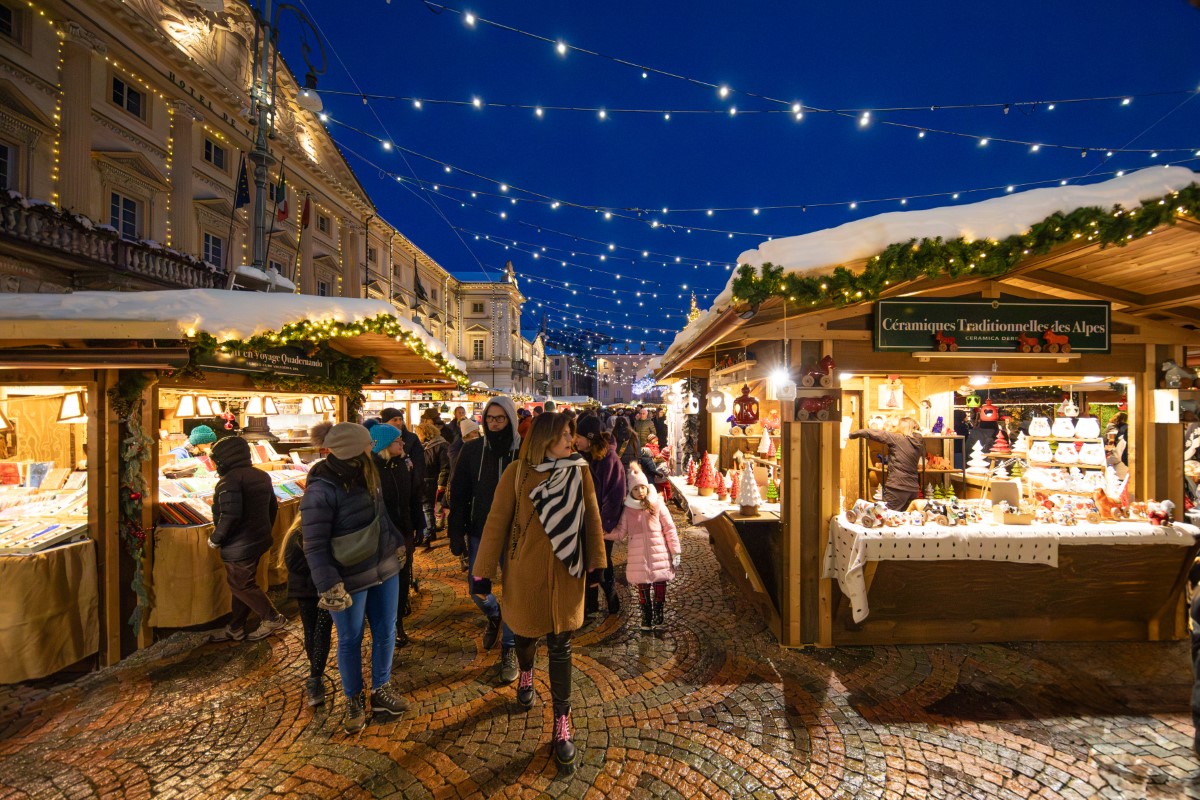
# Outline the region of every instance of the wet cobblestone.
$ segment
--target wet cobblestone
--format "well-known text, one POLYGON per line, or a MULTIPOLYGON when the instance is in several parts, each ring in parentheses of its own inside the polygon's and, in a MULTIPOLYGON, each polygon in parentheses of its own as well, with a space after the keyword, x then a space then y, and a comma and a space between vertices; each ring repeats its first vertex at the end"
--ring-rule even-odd
POLYGON ((0 798, 416 798, 517 797, 662 798, 1145 798, 1200 797, 1200 764, 1191 752, 1189 652, 1185 643, 898 647, 783 651, 720 574, 703 529, 686 528, 684 567, 668 593, 667 630, 651 635, 637 631, 635 602, 577 633, 573 719, 584 756, 575 776, 559 778, 549 756, 550 708, 543 647, 535 683, 539 698, 532 712, 516 710, 513 687, 496 687, 495 654, 480 649, 481 618, 466 595, 463 575, 443 544, 416 556, 421 586, 408 627, 412 645, 398 652, 394 682, 413 705, 404 717, 349 736, 342 731, 343 699, 314 712, 302 700, 306 662, 296 618, 283 634, 255 643, 205 645, 197 634, 178 634, 116 666, 65 684, 0 688, 0 798))

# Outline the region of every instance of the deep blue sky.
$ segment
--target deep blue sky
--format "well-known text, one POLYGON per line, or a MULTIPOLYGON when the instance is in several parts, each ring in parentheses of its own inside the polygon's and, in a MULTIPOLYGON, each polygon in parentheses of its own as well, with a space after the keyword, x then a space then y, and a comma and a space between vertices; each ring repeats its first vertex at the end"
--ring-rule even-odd
MULTIPOLYGON (((446 4, 513 27, 736 90, 724 101, 715 91, 574 52, 560 58, 553 46, 482 24, 469 27, 458 13, 432 14, 420 0, 315 0, 307 5, 335 53, 320 88, 418 98, 587 107, 668 109, 778 109, 737 89, 834 109, 1010 101, 1014 108, 875 113, 876 118, 991 136, 1105 148, 1124 146, 1189 97, 1181 94, 1033 109, 1014 105, 1024 101, 1188 90, 1200 87, 1200 10, 1181 0, 1076 3, 1056 2, 769 2, 474 0, 446 4)), ((332 133, 383 215, 453 273, 498 268, 510 257, 520 275, 569 282, 579 292, 523 279, 531 325, 539 303, 552 302, 551 327, 561 327, 565 303, 585 317, 615 323, 598 328, 635 341, 670 341, 688 304, 684 283, 711 299, 730 273, 702 261, 729 262, 766 237, 804 233, 877 213, 952 203, 949 197, 820 209, 654 214, 665 223, 754 232, 759 236, 673 231, 575 209, 510 202, 502 197, 421 198, 376 169, 495 194, 497 185, 410 155, 407 160, 340 122, 469 171, 560 199, 611 209, 745 207, 858 200, 958 191, 1143 167, 1185 155, 1119 154, 1104 164, 1104 152, 1060 151, 928 135, 811 112, 799 123, 786 115, 613 115, 601 122, 594 113, 485 109, 362 99, 323 93, 332 133), (454 226, 549 248, 541 259, 464 234, 468 247, 429 205, 431 198, 454 226), (658 297, 621 294, 615 305, 611 289, 657 291, 658 297), (561 260, 622 274, 622 278, 560 265, 561 260), (535 227, 543 226, 605 243, 578 242, 535 227), (642 249, 682 258, 640 258, 642 249), (608 242, 637 252, 608 251, 608 242)), ((1200 99, 1193 99, 1129 146, 1200 148, 1200 99)), ((300 64, 295 28, 283 24, 284 51, 293 65, 300 64)), ((962 196, 981 200, 1003 189, 962 196)))

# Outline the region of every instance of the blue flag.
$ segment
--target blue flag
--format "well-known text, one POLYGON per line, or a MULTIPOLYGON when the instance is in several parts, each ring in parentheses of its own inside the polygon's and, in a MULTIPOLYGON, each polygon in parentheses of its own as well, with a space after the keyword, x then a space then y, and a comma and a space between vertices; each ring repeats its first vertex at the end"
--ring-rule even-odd
POLYGON ((234 207, 235 210, 242 208, 250 203, 250 193, 246 165, 246 158, 242 154, 236 187, 234 207))

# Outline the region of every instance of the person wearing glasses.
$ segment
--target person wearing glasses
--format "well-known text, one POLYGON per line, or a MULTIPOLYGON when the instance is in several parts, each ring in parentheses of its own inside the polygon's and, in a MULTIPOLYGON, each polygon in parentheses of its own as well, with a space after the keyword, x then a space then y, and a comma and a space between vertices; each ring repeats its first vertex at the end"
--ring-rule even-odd
POLYGON ((499 678, 501 683, 510 684, 518 678, 518 670, 513 632, 503 623, 500 604, 492 592, 490 580, 476 579, 473 569, 478 548, 501 474, 516 459, 521 444, 516 406, 510 398, 502 396, 491 399, 483 410, 484 437, 463 443, 450 483, 450 510, 448 528, 451 552, 456 556, 467 555, 469 592, 472 600, 488 620, 482 642, 485 650, 491 650, 500 638, 499 678))

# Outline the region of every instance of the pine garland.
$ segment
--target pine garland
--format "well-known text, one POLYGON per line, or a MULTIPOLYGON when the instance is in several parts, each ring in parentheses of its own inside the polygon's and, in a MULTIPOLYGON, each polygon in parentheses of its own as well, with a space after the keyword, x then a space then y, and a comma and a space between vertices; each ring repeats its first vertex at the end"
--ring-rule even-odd
POLYGON ((143 467, 151 456, 154 442, 142 429, 142 394, 151 381, 144 373, 124 372, 117 384, 108 393, 109 402, 119 421, 125 434, 121 441, 119 483, 118 524, 119 536, 133 562, 134 570, 131 586, 138 601, 127 623, 137 632, 150 605, 144 579, 143 564, 147 531, 142 525, 144 496, 148 489, 143 467))
POLYGON ((784 274, 784 268, 765 262, 759 271, 747 263, 740 266, 732 287, 735 298, 756 307, 770 297, 781 297, 803 306, 841 306, 875 299, 891 286, 923 278, 980 276, 997 277, 1007 273, 1027 258, 1045 254, 1054 248, 1075 241, 1098 242, 1102 247, 1122 246, 1164 225, 1174 225, 1180 215, 1193 216, 1200 205, 1200 185, 1192 184, 1179 191, 1144 203, 1135 209, 1083 207, 1066 214, 1057 213, 1030 227, 1029 231, 1000 240, 989 239, 969 240, 962 238, 946 241, 940 237, 916 239, 891 245, 870 260, 859 275, 840 265, 825 276, 784 274))

